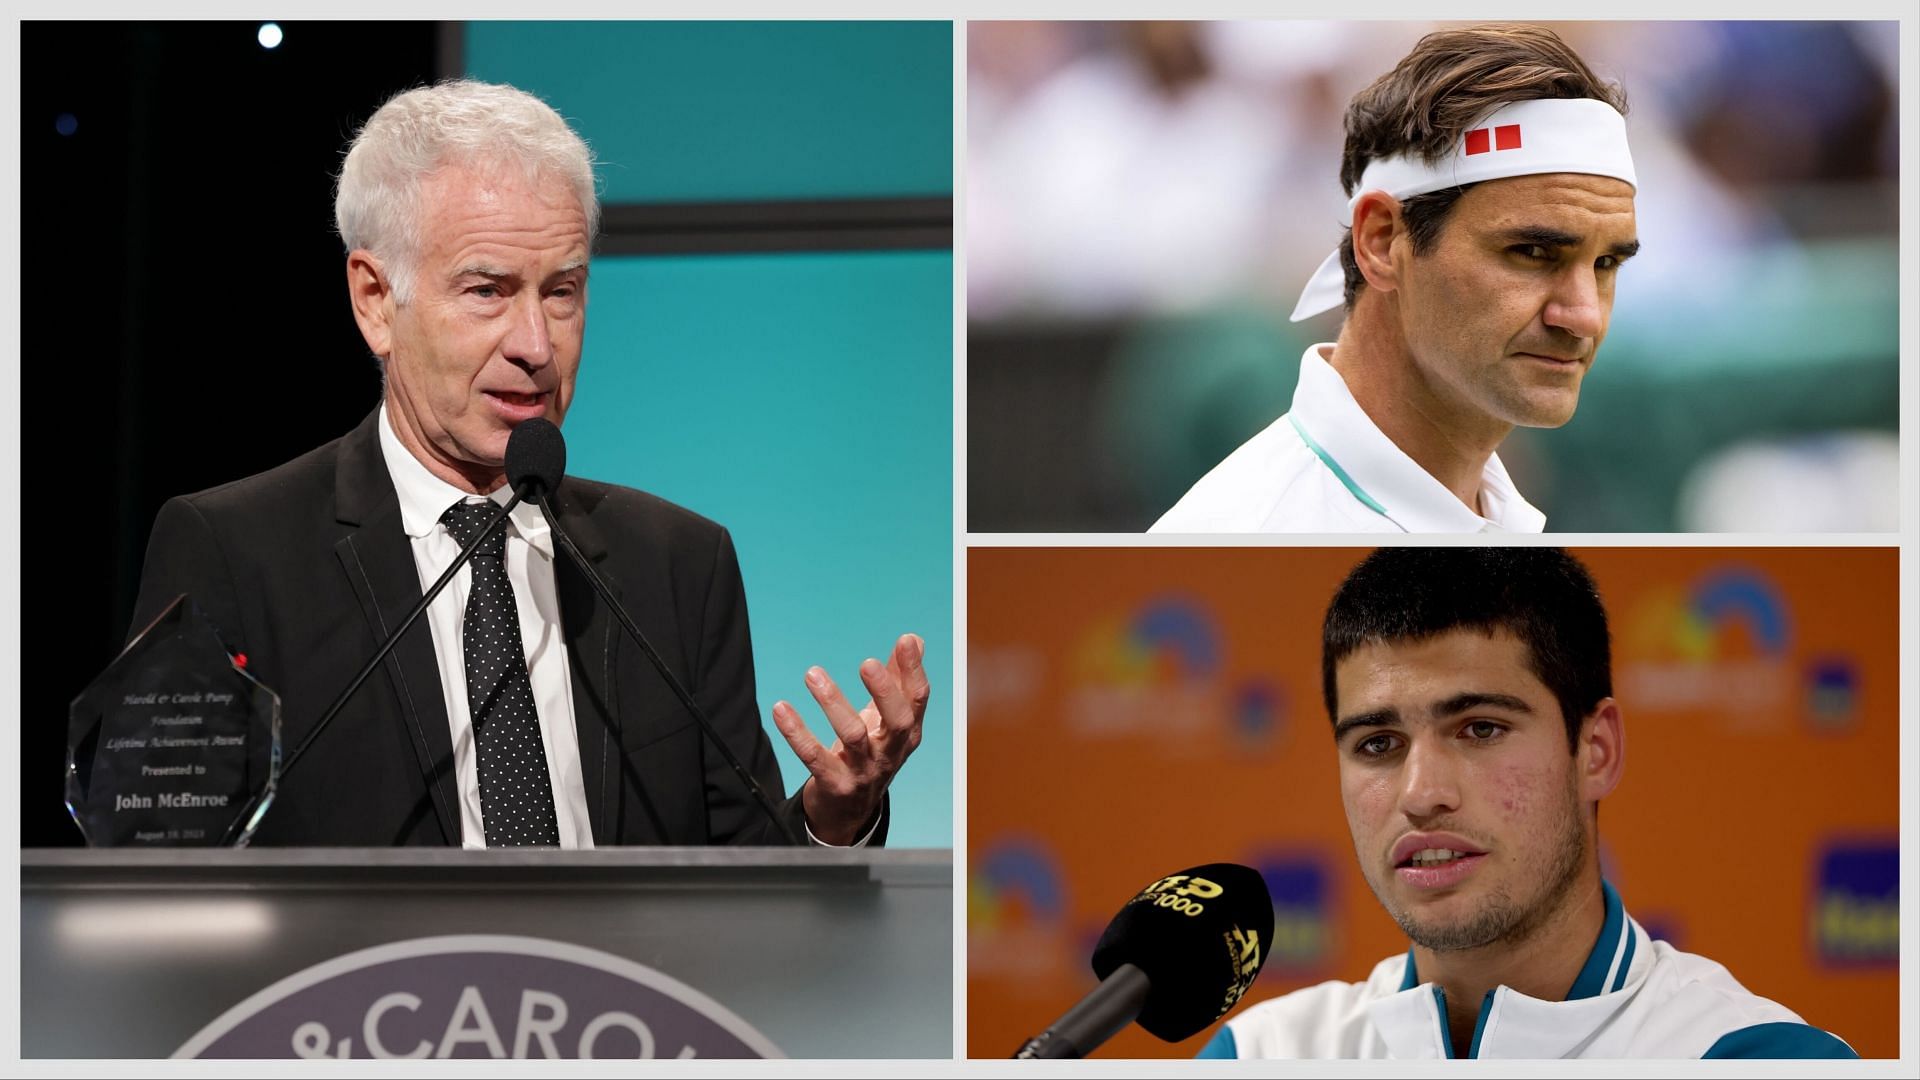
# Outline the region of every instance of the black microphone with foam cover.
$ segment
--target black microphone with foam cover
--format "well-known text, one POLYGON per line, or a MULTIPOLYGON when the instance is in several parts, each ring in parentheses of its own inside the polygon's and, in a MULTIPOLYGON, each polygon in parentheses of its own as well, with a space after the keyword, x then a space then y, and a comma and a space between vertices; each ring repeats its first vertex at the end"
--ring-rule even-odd
POLYGON ((514 491, 537 503, 556 490, 565 472, 566 452, 564 439, 556 426, 543 418, 534 418, 521 422, 510 434, 505 456, 505 463, 508 480, 514 491))
POLYGON ((1274 918, 1270 894, 1257 871, 1237 864, 1217 863, 1194 867, 1151 883, 1122 908, 1103 934, 1093 954, 1092 968, 1103 983, 1054 1024, 1022 1046, 1015 1058, 1077 1058, 1085 1056, 1134 1020, 1162 1041, 1177 1042, 1194 1036, 1232 1009, 1256 978, 1271 942, 1274 918))

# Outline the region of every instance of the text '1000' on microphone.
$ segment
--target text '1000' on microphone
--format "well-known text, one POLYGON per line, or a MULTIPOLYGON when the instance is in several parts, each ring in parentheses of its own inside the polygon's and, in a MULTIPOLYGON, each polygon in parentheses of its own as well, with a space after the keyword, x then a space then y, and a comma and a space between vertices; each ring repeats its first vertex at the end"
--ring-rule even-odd
POLYGON ((1103 934, 1092 956, 1092 968, 1102 983, 1051 1026, 1021 1047, 1015 1058, 1076 1058, 1085 1056, 1132 1021, 1168 1043, 1189 1039, 1226 1014, 1254 983, 1273 937, 1273 911, 1269 892, 1257 871, 1237 864, 1215 863, 1196 867, 1152 881, 1122 908, 1103 934))

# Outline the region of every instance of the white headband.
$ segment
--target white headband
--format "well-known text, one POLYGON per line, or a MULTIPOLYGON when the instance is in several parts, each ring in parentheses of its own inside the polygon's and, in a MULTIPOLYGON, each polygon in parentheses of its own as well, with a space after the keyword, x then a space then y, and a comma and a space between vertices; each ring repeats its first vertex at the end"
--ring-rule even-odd
MULTIPOLYGON (((1362 196, 1377 191, 1401 199, 1482 181, 1528 175, 1566 172, 1607 176, 1637 186, 1627 142, 1624 116, 1607 103, 1596 99, 1539 99, 1500 105, 1465 133, 1456 152, 1432 166, 1415 156, 1397 156, 1375 160, 1367 166, 1348 205, 1349 217, 1362 196)), ((1306 286, 1290 319, 1297 322, 1343 305, 1345 274, 1336 249, 1318 268, 1306 286)))

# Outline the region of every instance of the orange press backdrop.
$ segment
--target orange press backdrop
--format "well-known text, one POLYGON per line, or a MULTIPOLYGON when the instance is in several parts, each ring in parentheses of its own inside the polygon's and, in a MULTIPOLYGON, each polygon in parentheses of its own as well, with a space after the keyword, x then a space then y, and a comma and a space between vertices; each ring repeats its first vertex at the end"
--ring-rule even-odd
MULTIPOLYGON (((1355 980, 1407 944, 1359 876, 1340 805, 1331 740, 1319 689, 1319 627, 1327 600, 1364 550, 1299 548, 1085 549, 975 548, 969 551, 968 818, 968 1054, 1005 1057, 1093 986, 1087 958, 1106 921, 1145 883, 1193 864, 1234 860, 1260 869, 1275 895, 1276 939, 1249 1002, 1331 978, 1355 980)), ((1602 864, 1630 911, 1654 935, 1723 963, 1752 991, 1776 999, 1869 1057, 1898 1055, 1898 777, 1897 552, 1889 549, 1578 549, 1600 585, 1614 636, 1614 686, 1628 726, 1627 774, 1601 814, 1602 864)), ((1192 1056, 1214 1030, 1172 1047, 1130 1027, 1101 1056, 1192 1056)))

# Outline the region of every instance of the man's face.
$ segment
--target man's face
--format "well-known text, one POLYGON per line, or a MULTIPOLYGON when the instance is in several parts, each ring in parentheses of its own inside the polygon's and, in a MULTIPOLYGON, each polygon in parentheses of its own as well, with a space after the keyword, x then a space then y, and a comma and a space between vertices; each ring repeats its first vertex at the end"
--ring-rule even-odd
POLYGON ((1513 426, 1558 427, 1573 417, 1581 381, 1607 332, 1618 265, 1637 248, 1632 186, 1613 178, 1563 172, 1482 182, 1467 189, 1447 216, 1427 251, 1401 261, 1401 309, 1406 342, 1421 377, 1443 407, 1480 414, 1513 426))
POLYGON ((446 167, 422 183, 423 235, 412 300, 391 310, 391 351, 386 357, 387 394, 397 433, 424 462, 481 482, 482 490, 497 483, 512 427, 537 415, 559 425, 570 404, 584 333, 589 242, 586 215, 570 187, 558 177, 530 183, 518 170, 446 167))
POLYGON ((1335 668, 1338 711, 1335 728, 1344 806, 1362 873, 1382 904, 1415 943, 1437 951, 1473 949, 1501 940, 1523 940, 1557 910, 1591 856, 1590 827, 1557 699, 1529 668, 1527 646, 1509 633, 1457 630, 1424 641, 1367 645, 1335 668))

